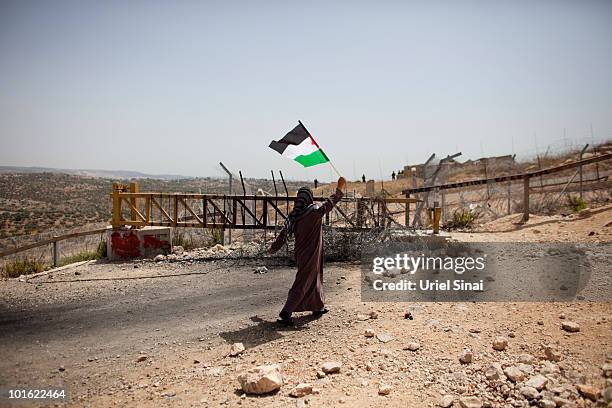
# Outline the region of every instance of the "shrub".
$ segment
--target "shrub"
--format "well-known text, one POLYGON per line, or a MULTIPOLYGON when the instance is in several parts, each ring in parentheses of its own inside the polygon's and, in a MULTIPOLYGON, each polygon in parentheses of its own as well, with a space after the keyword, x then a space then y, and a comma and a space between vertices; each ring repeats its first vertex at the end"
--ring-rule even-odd
POLYGON ((211 235, 213 243, 213 246, 222 242, 221 230, 218 228, 215 228, 211 229, 211 235))
POLYGON ((477 218, 476 213, 465 209, 461 209, 454 212, 452 220, 447 223, 444 229, 463 229, 472 228, 477 218))
POLYGON ((105 240, 101 240, 95 251, 83 251, 79 253, 69 256, 65 257, 60 260, 60 266, 62 266, 77 262, 101 259, 106 257, 107 253, 107 245, 105 240))
POLYGON ((568 206, 573 213, 578 213, 586 208, 587 208, 587 204, 585 200, 578 196, 569 196, 568 199, 568 206))
POLYGON ((96 250, 97 258, 98 259, 106 258, 107 256, 107 244, 106 240, 101 240, 98 245, 96 250))
POLYGON ((174 235, 172 241, 172 245, 175 246, 180 246, 185 250, 189 250, 193 248, 193 239, 189 239, 183 231, 179 231, 179 229, 175 227, 174 231, 174 235))
POLYGON ((63 266, 77 262, 99 259, 97 255, 97 251, 84 251, 79 253, 65 257, 61 258, 59 266, 63 266))
POLYGON ((18 258, 13 261, 5 264, 4 269, 2 273, 3 277, 13 278, 25 275, 42 272, 44 269, 44 265, 41 263, 35 260, 27 258, 18 258))

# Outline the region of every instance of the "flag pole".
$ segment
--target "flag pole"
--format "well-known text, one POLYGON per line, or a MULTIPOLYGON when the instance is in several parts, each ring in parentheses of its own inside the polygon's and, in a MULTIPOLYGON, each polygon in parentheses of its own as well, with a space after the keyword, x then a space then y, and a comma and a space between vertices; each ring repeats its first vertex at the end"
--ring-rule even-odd
POLYGON ((312 139, 313 140, 315 144, 323 154, 332 168, 339 177, 343 177, 342 176, 338 170, 325 153, 320 147, 314 138, 310 133, 303 123, 299 120, 297 121, 312 139))
POLYGON ((332 168, 336 173, 339 177, 342 177, 340 173, 331 161, 328 162, 332 168))

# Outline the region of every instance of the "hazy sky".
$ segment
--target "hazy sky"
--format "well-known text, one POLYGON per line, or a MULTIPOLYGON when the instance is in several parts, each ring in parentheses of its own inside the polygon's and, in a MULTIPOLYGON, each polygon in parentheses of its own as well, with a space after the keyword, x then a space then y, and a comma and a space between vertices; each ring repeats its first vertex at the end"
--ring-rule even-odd
POLYGON ((564 135, 574 143, 591 141, 591 123, 596 141, 612 137, 612 1, 334 1, 330 2, 294 1, 197 2, 183 1, 0 1, 0 165, 12 165, 136 170, 151 173, 174 173, 197 176, 220 175, 219 160, 251 177, 268 176, 270 169, 282 169, 288 178, 329 180, 329 166, 304 169, 267 148, 269 141, 284 136, 301 118, 340 170, 351 178, 362 173, 377 178, 407 163, 422 162, 432 151, 441 156, 461 150, 465 158, 507 153, 532 154, 549 144, 562 145, 564 135))

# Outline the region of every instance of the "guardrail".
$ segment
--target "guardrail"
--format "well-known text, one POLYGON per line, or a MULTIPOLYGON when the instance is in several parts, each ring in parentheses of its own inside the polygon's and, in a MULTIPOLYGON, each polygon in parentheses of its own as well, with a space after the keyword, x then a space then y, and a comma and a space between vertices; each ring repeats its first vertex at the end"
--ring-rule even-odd
POLYGON ((55 236, 38 242, 8 249, 0 252, 0 258, 15 254, 47 245, 53 244, 53 266, 55 267, 59 266, 59 242, 65 240, 84 236, 104 233, 107 228, 102 228, 94 230, 78 232, 55 236))

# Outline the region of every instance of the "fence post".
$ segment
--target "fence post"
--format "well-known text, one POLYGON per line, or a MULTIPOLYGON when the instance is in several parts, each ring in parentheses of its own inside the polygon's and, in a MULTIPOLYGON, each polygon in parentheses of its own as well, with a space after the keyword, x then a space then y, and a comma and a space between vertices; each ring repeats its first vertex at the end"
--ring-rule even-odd
POLYGON ((114 229, 122 227, 121 218, 121 200, 119 195, 121 188, 121 184, 117 183, 113 183, 112 198, 113 201, 112 226, 114 229))
POLYGON ((511 180, 509 180, 507 186, 507 215, 510 215, 512 210, 511 205, 511 193, 512 195, 511 188, 511 180))
POLYGON ((178 211, 178 198, 177 194, 174 194, 173 197, 173 225, 175 228, 178 224, 178 220, 179 216, 178 211))
POLYGON ((524 187, 523 208, 523 213, 522 222, 527 222, 529 219, 529 189, 530 181, 529 177, 526 173, 523 180, 524 182, 524 187))
MULTIPOLYGON (((135 196, 130 198, 130 203, 132 207, 130 210, 131 215, 131 219, 132 221, 136 221, 138 220, 136 212, 136 210, 138 207, 138 200, 135 196)), ((134 182, 130 182, 129 189, 130 187, 130 193, 137 193, 139 192, 139 188, 138 183, 134 182)))
POLYGON ((359 228, 363 227, 363 223, 364 207, 363 198, 357 198, 357 225, 359 228))
POLYGON ((434 204, 432 220, 432 226, 433 234, 439 234, 440 229, 440 225, 441 215, 442 210, 437 201, 435 201, 434 204))
MULTIPOLYGON (((409 227, 410 223, 409 224, 410 212, 410 203, 408 202, 406 202, 405 217, 405 226, 408 227, 409 227)), ((408 199, 410 198, 410 194, 408 193, 404 196, 408 199)))
MULTIPOLYGON (((581 200, 583 197, 583 172, 582 165, 579 165, 579 180, 580 196, 581 200)), ((586 151, 589 145, 590 144, 586 144, 579 154, 579 161, 582 160, 584 152, 586 151)))
POLYGON ((60 263, 59 260, 59 242, 57 241, 53 241, 53 265, 54 267, 58 267, 60 263))

